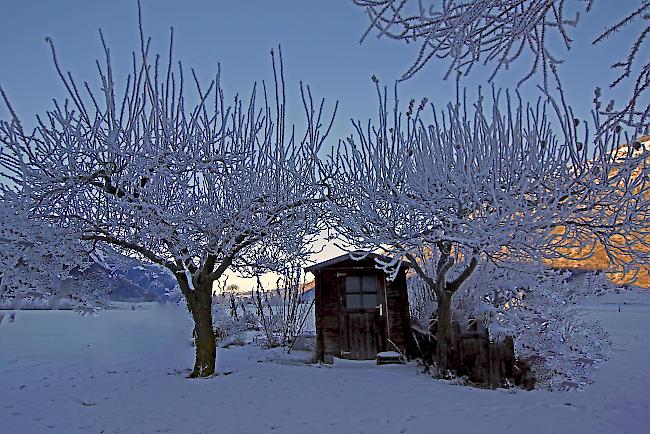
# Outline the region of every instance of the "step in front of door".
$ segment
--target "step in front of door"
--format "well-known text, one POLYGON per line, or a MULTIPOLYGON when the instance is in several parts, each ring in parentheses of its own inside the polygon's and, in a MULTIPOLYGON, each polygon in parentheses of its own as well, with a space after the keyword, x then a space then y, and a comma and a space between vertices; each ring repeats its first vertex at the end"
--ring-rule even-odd
POLYGON ((404 363, 402 355, 400 353, 393 351, 382 352, 377 354, 376 361, 377 359, 377 365, 396 364, 400 364, 404 363))

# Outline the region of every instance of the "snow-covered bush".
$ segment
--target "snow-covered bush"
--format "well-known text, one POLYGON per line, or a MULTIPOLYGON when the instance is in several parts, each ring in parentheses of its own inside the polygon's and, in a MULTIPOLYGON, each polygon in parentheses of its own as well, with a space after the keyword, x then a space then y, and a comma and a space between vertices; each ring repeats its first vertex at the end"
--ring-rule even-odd
POLYGON ((222 347, 227 347, 233 345, 242 345, 246 343, 245 338, 245 334, 249 327, 247 320, 244 316, 232 316, 229 306, 218 302, 213 302, 212 309, 213 328, 217 344, 222 347))
MULTIPOLYGON (((578 388, 590 383, 595 367, 606 359, 610 343, 609 338, 600 321, 584 312, 578 304, 587 295, 599 294, 611 287, 602 274, 589 274, 576 278, 571 272, 555 270, 523 264, 508 263, 500 267, 490 264, 483 264, 469 279, 454 299, 453 318, 465 328, 473 321, 482 321, 488 328, 492 339, 499 341, 508 336, 514 336, 517 357, 529 362, 536 378, 538 387, 554 390, 578 388)), ((411 292, 418 287, 417 277, 412 277, 411 282, 411 292)), ((435 309, 418 311, 420 318, 432 313, 435 309)))
POLYGON ((305 286, 304 275, 300 266, 291 266, 284 271, 276 281, 276 289, 269 291, 265 290, 262 284, 258 279, 258 285, 252 295, 259 323, 264 334, 264 345, 270 347, 287 346, 291 349, 296 338, 302 333, 315 300, 303 300, 301 290, 305 286))
POLYGON ((247 303, 245 303, 241 296, 232 291, 228 294, 226 302, 229 307, 231 317, 238 321, 241 320, 245 323, 248 330, 258 330, 258 320, 254 313, 247 308, 247 303))

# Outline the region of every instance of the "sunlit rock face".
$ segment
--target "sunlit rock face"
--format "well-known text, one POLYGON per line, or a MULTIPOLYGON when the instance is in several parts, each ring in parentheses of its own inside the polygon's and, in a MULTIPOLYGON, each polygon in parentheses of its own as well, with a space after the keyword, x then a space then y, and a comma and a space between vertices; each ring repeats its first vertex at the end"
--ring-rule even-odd
MULTIPOLYGON (((557 258, 545 261, 550 265, 557 268, 594 270, 604 270, 611 281, 617 284, 624 285, 631 284, 645 288, 650 288, 650 263, 643 263, 630 255, 613 254, 630 265, 627 270, 617 269, 612 269, 612 264, 602 244, 595 239, 592 243, 587 243, 581 247, 567 246, 562 253, 568 256, 567 258, 557 258)), ((638 141, 631 145, 625 144, 618 148, 615 154, 617 160, 627 158, 631 150, 633 158, 646 155, 635 174, 641 175, 643 163, 650 166, 650 136, 642 136, 638 141)), ((636 252, 647 253, 650 249, 650 233, 641 233, 637 234, 638 240, 636 252)), ((612 238, 612 244, 616 246, 616 239, 612 238)), ((558 232, 562 232, 565 228, 559 227, 558 232)), ((646 191, 646 197, 650 194, 646 191)))

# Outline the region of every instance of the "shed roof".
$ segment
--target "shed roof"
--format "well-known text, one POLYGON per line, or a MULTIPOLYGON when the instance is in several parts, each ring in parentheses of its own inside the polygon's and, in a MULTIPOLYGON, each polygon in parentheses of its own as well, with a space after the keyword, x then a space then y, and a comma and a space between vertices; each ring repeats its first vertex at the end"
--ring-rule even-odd
MULTIPOLYGON (((353 259, 349 253, 345 253, 341 255, 333 258, 310 266, 305 268, 306 272, 313 272, 336 264, 348 260, 353 259)), ((384 261, 388 261, 392 258, 386 256, 375 253, 369 252, 364 259, 373 259, 378 258, 384 261)), ((412 265, 407 261, 402 261, 402 266, 406 267, 410 267, 412 265)), ((361 254, 366 252, 356 252, 361 254)))

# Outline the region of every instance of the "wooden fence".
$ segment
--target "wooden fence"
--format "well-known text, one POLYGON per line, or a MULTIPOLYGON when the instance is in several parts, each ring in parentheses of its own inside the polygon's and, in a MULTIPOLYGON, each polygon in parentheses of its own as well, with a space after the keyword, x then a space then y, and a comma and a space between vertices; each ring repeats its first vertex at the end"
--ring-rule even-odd
MULTIPOLYGON (((483 327, 475 326, 473 330, 461 331, 459 324, 453 323, 454 336, 451 354, 450 367, 458 376, 466 376, 470 382, 480 386, 494 388, 503 386, 509 383, 522 387, 529 390, 534 388, 535 380, 527 363, 516 359, 514 348, 514 342, 512 337, 506 337, 503 342, 491 342, 488 331, 483 327)), ((413 328, 413 335, 416 346, 416 354, 423 359, 425 364, 433 364, 435 360, 436 341, 434 336, 418 328, 413 328)))

